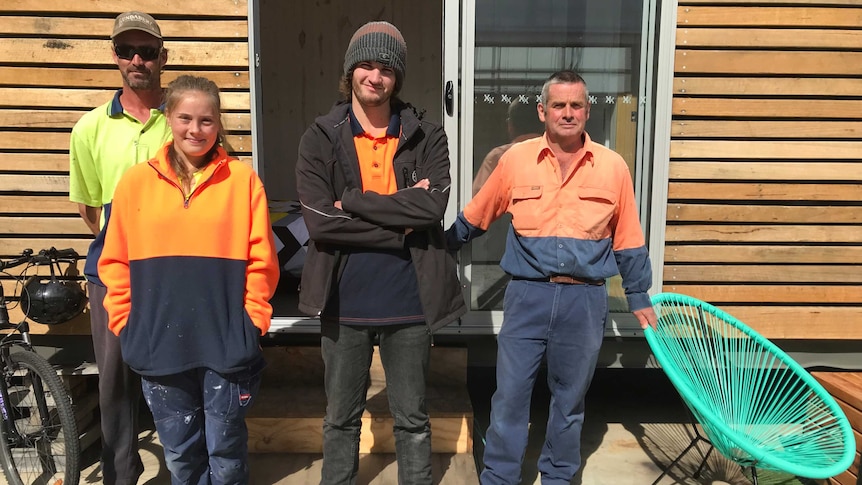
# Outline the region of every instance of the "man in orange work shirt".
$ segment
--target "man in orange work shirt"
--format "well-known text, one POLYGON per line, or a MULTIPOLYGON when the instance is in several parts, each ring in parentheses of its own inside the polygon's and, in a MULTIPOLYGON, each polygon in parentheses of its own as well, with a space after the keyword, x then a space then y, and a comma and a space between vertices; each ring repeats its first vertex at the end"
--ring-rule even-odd
POLYGON ((584 415, 584 398, 595 369, 608 312, 608 299, 604 279, 621 273, 629 307, 644 329, 657 321, 647 293, 653 274, 639 221, 631 176, 624 160, 618 154, 591 140, 585 130, 590 108, 586 83, 577 73, 566 70, 552 74, 543 86, 538 116, 545 125, 545 135, 513 145, 503 156, 488 180, 447 231, 447 242, 452 250, 485 232, 492 222, 508 212, 513 216, 501 267, 512 276, 504 299, 504 320, 498 337, 497 388, 492 399, 491 422, 487 433, 481 484, 519 484, 523 457, 527 442, 531 393, 543 358, 547 360, 548 382, 552 397, 544 448, 537 463, 543 485, 569 483, 580 467, 580 438, 584 415))

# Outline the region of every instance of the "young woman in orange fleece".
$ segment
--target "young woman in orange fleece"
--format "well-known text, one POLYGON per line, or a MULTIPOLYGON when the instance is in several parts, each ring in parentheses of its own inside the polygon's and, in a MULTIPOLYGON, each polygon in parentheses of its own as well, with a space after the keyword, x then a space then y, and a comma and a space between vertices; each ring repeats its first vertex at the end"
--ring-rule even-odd
POLYGON ((109 314, 109 329, 120 337, 124 361, 142 376, 144 396, 151 410, 174 484, 248 483, 246 412, 258 393, 261 369, 265 366, 258 340, 269 328, 272 311, 269 301, 277 284, 279 270, 271 231, 266 196, 261 181, 250 167, 228 155, 223 146, 224 139, 218 87, 205 77, 181 76, 167 86, 165 111, 173 137, 154 158, 128 170, 117 187, 99 269, 107 288, 104 304, 109 314))

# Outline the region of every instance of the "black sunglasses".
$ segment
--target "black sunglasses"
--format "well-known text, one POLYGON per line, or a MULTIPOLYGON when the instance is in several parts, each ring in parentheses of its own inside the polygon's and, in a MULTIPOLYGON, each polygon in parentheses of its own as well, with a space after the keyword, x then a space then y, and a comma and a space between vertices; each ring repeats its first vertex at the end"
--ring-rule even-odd
POLYGON ((132 60, 136 54, 140 56, 143 61, 151 61, 157 59, 162 51, 162 47, 142 46, 136 46, 124 44, 114 44, 114 51, 119 58, 126 60, 132 60))

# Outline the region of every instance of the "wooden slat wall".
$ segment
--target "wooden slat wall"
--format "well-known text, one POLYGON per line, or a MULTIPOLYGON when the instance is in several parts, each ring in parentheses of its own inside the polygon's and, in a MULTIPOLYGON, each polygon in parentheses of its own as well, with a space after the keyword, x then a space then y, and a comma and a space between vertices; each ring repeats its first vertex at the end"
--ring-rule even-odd
POLYGON ((663 278, 664 290, 689 294, 719 305, 770 338, 809 339, 862 339, 862 99, 862 4, 856 0, 681 0, 678 6, 666 252, 663 278))
MULTIPOLYGON (((28 247, 73 247, 84 255, 92 237, 78 215, 76 206, 68 201, 68 145, 71 128, 83 113, 109 100, 121 83, 121 77, 111 58, 109 36, 115 16, 125 10, 140 10, 152 14, 159 22, 169 54, 168 64, 162 78, 165 85, 179 74, 190 73, 207 76, 219 85, 231 144, 239 157, 250 163, 252 155, 248 39, 248 6, 246 0, 188 0, 180 3, 161 0, 104 0, 97 2, 69 2, 61 0, 3 0, 0 4, 0 256, 13 255, 28 247)), ((72 323, 49 328, 34 324, 34 333, 89 333, 89 321, 86 315, 72 323)), ((0 278, 4 288, 11 289, 8 278, 0 278)), ((12 317, 21 317, 15 309, 12 317)))

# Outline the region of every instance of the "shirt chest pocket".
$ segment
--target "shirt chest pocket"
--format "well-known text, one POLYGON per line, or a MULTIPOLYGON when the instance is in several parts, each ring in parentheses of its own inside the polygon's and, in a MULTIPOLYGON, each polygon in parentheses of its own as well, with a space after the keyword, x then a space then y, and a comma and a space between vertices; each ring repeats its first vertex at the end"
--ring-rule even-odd
POLYGON ((608 226, 614 214, 617 202, 617 194, 611 190, 595 187, 578 187, 577 208, 575 214, 575 219, 577 227, 586 234, 595 238, 601 238, 609 236, 608 226))
POLYGON ((524 235, 524 232, 538 229, 540 225, 540 217, 543 211, 541 198, 543 193, 543 187, 540 185, 526 185, 512 187, 510 206, 509 212, 513 215, 512 224, 515 230, 520 234, 524 235))

